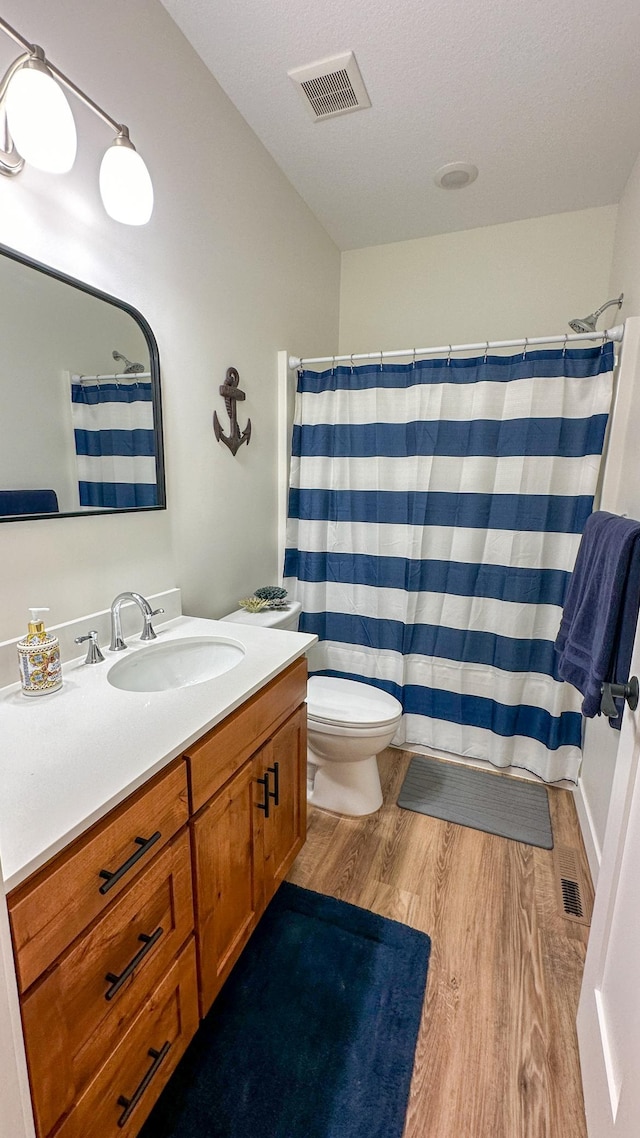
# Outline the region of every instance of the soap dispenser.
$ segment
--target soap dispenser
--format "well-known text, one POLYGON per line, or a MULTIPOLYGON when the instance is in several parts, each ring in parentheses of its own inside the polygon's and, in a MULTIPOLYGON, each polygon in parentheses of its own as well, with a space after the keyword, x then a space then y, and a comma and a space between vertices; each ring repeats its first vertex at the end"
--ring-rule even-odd
POLYGON ((58 638, 46 632, 40 614, 47 613, 49 608, 30 608, 31 619, 28 625, 28 632, 25 638, 17 642, 20 676, 23 693, 28 696, 39 696, 58 690, 62 685, 62 671, 58 638))

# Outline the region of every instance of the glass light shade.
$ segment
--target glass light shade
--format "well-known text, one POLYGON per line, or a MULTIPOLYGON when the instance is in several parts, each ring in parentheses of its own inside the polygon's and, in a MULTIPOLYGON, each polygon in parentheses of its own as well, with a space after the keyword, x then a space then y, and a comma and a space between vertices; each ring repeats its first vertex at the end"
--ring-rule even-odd
POLYGON ((64 173, 72 168, 76 156, 77 140, 75 124, 69 104, 63 91, 54 78, 43 69, 23 66, 14 75, 9 84, 6 101, 7 122, 10 135, 18 152, 28 163, 41 170, 53 173, 64 173))
POLYGON ((101 195, 106 212, 115 220, 125 224, 142 225, 149 221, 153 208, 153 186, 144 161, 133 147, 116 142, 105 153, 100 167, 99 182, 101 195))

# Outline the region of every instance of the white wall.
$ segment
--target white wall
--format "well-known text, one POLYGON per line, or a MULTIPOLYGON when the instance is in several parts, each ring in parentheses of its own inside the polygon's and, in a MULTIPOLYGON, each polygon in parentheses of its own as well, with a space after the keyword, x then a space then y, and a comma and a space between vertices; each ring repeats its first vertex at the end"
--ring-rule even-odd
POLYGON ((511 338, 569 332, 568 319, 594 311, 608 296, 616 206, 608 206, 346 252, 342 256, 340 331, 340 349, 342 353, 511 338))
MULTIPOLYGON (((623 352, 624 373, 620 375, 621 384, 618 392, 619 412, 619 430, 611 441, 608 465, 610 475, 603 487, 603 508, 640 520, 640 480, 638 476, 638 426, 640 419, 640 332, 636 326, 640 315, 640 154, 618 206, 611 274, 607 299, 624 292, 623 318, 636 318, 626 337, 623 352)), ((583 761, 579 785, 579 802, 581 822, 594 878, 597 874, 613 784, 619 733, 612 731, 601 718, 586 723, 583 761)))
MULTIPOLYGON (((49 604, 52 624, 103 607, 123 587, 153 593, 172 584, 181 585, 187 612, 218 616, 254 587, 276 578, 276 420, 277 348, 313 352, 337 346, 339 252, 156 0, 67 0, 61 7, 38 0, 6 0, 2 15, 29 39, 42 44, 52 60, 113 116, 126 122, 152 173, 157 201, 151 223, 138 229, 119 225, 104 214, 96 180, 102 152, 112 139, 109 129, 71 96, 80 141, 75 168, 60 178, 27 168, 17 179, 0 178, 0 241, 134 304, 148 319, 160 343, 169 505, 167 512, 4 524, 0 526, 0 640, 20 634, 29 603, 49 604), (218 390, 230 365, 238 367, 246 397, 239 419, 252 418, 253 437, 235 458, 213 438, 212 412, 227 420, 218 390)), ((0 68, 18 54, 17 46, 0 36, 0 68)))

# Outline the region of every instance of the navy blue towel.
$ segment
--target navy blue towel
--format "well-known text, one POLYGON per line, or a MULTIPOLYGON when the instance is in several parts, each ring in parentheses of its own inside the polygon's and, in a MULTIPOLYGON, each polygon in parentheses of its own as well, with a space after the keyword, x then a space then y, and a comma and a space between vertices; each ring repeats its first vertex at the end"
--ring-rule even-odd
MULTIPOLYGON (((582 714, 590 718, 600 713, 602 683, 627 683, 640 601, 640 522, 601 511, 590 515, 585 526, 565 602, 562 619, 555 647, 559 655, 558 674, 583 694, 582 714)), ((618 703, 619 717, 610 720, 611 726, 620 727, 622 703, 618 703)))
POLYGON ((44 489, 40 490, 0 490, 0 516, 13 516, 34 514, 57 513, 59 508, 55 490, 44 489))

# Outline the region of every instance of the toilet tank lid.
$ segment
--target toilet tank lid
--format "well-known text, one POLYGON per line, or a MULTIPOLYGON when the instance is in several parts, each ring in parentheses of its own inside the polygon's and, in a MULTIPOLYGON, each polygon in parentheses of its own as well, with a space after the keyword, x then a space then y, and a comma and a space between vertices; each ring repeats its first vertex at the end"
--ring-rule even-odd
POLYGON ((288 604, 286 609, 274 610, 265 610, 255 613, 248 612, 242 608, 237 610, 219 619, 227 622, 242 623, 265 627, 277 627, 293 620, 299 614, 302 604, 298 601, 293 601, 288 604))
POLYGON ((333 723, 347 723, 375 727, 390 722, 402 715, 402 706, 397 699, 381 689, 369 684, 340 678, 312 675, 308 681, 307 702, 308 714, 315 719, 333 723))

